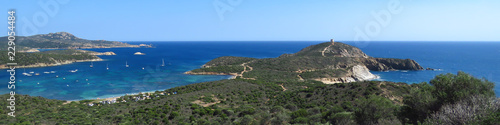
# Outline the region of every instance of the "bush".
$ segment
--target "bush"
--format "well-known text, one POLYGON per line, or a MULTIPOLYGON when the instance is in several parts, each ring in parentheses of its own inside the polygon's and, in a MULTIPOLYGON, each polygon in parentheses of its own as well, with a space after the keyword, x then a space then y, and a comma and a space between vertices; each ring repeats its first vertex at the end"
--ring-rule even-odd
POLYGON ((308 110, 302 109, 300 109, 296 111, 291 114, 291 117, 294 119, 300 117, 306 117, 310 114, 306 111, 308 110))
POLYGON ((169 117, 170 120, 175 118, 175 117, 179 116, 179 113, 175 112, 172 112, 169 117))
POLYGON ((369 95, 367 99, 363 98, 357 100, 356 102, 357 106, 354 113, 355 117, 355 121, 356 120, 358 124, 377 124, 380 119, 392 118, 395 107, 392 102, 392 101, 386 98, 378 96, 373 95, 369 95))
POLYGON ((495 94, 493 90, 494 83, 488 81, 484 79, 478 79, 466 73, 459 71, 456 76, 450 73, 438 75, 434 79, 429 82, 435 86, 436 90, 434 91, 434 95, 439 99, 442 104, 450 103, 454 103, 462 99, 475 95, 484 95, 492 98, 495 94))
POLYGON ((436 123, 463 124, 472 120, 472 116, 476 117, 482 117, 488 113, 484 114, 485 112, 478 110, 484 110, 486 105, 479 102, 472 102, 469 100, 477 100, 481 98, 490 98, 494 97, 493 83, 483 79, 474 78, 474 77, 466 73, 460 71, 456 75, 448 73, 449 74, 442 74, 437 76, 429 82, 435 86, 432 86, 426 83, 414 84, 410 94, 404 98, 404 105, 399 115, 402 122, 406 124, 408 119, 413 124, 417 124, 426 121, 425 119, 431 116, 432 118, 427 120, 428 123, 436 123), (431 115, 434 111, 436 114, 431 115), (480 108, 474 106, 476 106, 482 107, 480 108))
POLYGON ((454 104, 445 105, 437 112, 431 116, 427 122, 431 124, 444 124, 442 123, 451 124, 470 124, 476 120, 484 118, 485 119, 496 111, 500 110, 500 100, 495 100, 495 98, 491 98, 483 96, 474 96, 464 99, 454 104))
POLYGON ((408 119, 410 123, 415 124, 422 123, 432 112, 437 110, 438 107, 436 105, 437 99, 433 96, 431 92, 432 92, 436 89, 432 86, 424 82, 425 83, 416 84, 412 85, 414 86, 409 95, 405 96, 404 97, 403 103, 405 104, 401 109, 400 116, 404 117, 399 119, 402 121, 406 123, 406 118, 408 119))

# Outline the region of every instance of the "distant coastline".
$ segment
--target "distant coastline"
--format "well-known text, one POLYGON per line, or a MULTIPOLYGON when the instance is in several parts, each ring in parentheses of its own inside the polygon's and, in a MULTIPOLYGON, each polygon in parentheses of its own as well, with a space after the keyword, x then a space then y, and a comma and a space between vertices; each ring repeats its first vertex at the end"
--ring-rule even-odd
MULTIPOLYGON (((103 59, 99 59, 101 58, 97 59, 93 59, 77 60, 69 60, 61 62, 55 63, 39 63, 30 65, 26 65, 16 66, 16 68, 36 68, 43 67, 58 66, 67 64, 71 64, 77 62, 88 62, 103 61, 103 59)), ((8 69, 9 67, 5 65, 0 65, 0 69, 8 69)))
MULTIPOLYGON (((18 64, 17 68, 34 68, 41 67, 58 66, 67 64, 71 64, 75 62, 85 62, 98 61, 102 61, 104 60, 97 56, 100 55, 117 55, 113 52, 98 52, 82 50, 74 50, 68 49, 70 50, 53 50, 41 52, 23 53, 18 53, 22 55, 23 55, 24 58, 17 60, 18 64)), ((3 64, 1 66, 0 64, 0 69, 5 69, 9 68, 7 65, 3 64)))

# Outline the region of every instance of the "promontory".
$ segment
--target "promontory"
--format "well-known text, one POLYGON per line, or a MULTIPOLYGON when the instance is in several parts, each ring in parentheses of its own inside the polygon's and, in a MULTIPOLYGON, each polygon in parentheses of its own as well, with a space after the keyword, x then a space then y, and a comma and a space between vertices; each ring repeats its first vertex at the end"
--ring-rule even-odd
POLYGON ((296 53, 292 54, 284 54, 276 58, 267 58, 261 59, 242 57, 225 56, 214 59, 203 65, 202 68, 186 72, 186 74, 201 75, 212 75, 216 74, 225 75, 233 75, 240 78, 249 79, 284 80, 314 80, 329 84, 334 83, 343 83, 370 80, 378 78, 369 71, 405 70, 424 70, 416 61, 409 59, 379 58, 371 57, 367 55, 358 48, 344 43, 331 41, 307 47, 296 53))

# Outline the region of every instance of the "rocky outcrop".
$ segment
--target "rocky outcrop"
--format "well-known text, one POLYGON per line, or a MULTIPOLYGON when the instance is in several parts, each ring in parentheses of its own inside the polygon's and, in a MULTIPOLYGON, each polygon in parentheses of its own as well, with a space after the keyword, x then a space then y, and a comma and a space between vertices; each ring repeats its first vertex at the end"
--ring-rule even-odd
POLYGON ((379 77, 369 72, 369 69, 365 66, 361 65, 357 65, 353 67, 352 68, 348 74, 347 76, 338 78, 333 77, 329 78, 317 78, 313 80, 320 81, 326 84, 345 83, 361 81, 366 81, 376 79, 379 77))
POLYGON ((70 33, 66 32, 55 32, 57 33, 52 33, 39 35, 40 37, 44 37, 52 39, 56 39, 69 40, 73 40, 82 39, 80 38, 79 38, 70 33))
POLYGON ((294 54, 285 54, 281 56, 283 57, 296 56, 314 56, 333 57, 345 57, 364 58, 368 58, 369 56, 367 55, 358 48, 343 43, 337 42, 335 44, 331 44, 331 42, 325 42, 327 43, 323 43, 307 47, 298 52, 294 54))
POLYGON ((409 59, 403 59, 383 58, 367 58, 369 59, 364 59, 363 63, 365 64, 368 69, 375 71, 379 71, 396 70, 423 70, 424 68, 419 65, 416 61, 409 59))
POLYGON ((91 53, 88 54, 92 55, 117 55, 113 52, 104 52, 100 53, 98 52, 95 52, 91 53))

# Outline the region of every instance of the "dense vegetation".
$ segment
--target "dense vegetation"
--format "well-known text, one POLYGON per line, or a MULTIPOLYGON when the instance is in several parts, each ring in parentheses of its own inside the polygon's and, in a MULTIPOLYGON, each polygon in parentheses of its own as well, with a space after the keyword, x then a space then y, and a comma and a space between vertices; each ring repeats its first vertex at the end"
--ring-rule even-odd
MULTIPOLYGON (((4 109, 0 110, 0 124, 18 123, 23 124, 157 124, 327 124, 410 124, 414 123, 433 124, 498 124, 500 116, 499 100, 493 96, 492 83, 485 80, 474 78, 467 74, 460 72, 456 75, 450 74, 441 75, 432 80, 431 84, 423 83, 410 85, 403 83, 381 82, 360 82, 328 85, 313 81, 296 82, 292 81, 279 83, 257 80, 235 79, 201 83, 178 87, 157 92, 151 95, 152 99, 134 101, 132 95, 119 98, 128 102, 95 106, 86 106, 92 100, 85 100, 65 104, 61 101, 20 95, 15 97, 20 101, 16 106, 17 114, 15 119, 6 115, 8 110, 4 109), (168 92, 177 92, 177 95, 159 95, 168 92), (465 107, 476 108, 471 109, 465 107), (286 91, 281 86, 285 87, 286 91)), ((0 106, 5 107, 7 102, 1 101, 0 106)), ((8 96, 3 94, 0 99, 5 100, 8 96)))
POLYGON ((256 59, 254 58, 242 57, 226 56, 222 56, 224 57, 219 57, 208 62, 203 66, 207 66, 210 67, 217 66, 236 65, 239 65, 256 59))
MULTIPOLYGON (((85 51, 75 50, 50 50, 52 51, 47 51, 35 53, 16 53, 16 57, 14 62, 16 62, 21 66, 31 65, 39 63, 52 64, 60 63, 66 61, 86 60, 89 59, 100 59, 99 57, 85 53, 85 51)), ((0 51, 0 53, 4 54, 0 54, 0 64, 4 64, 7 62, 11 62, 8 57, 7 52, 8 51, 0 51)))
POLYGON ((225 65, 223 66, 217 66, 213 67, 203 68, 192 70, 192 72, 215 72, 232 73, 239 73, 243 71, 244 69, 244 67, 239 65, 225 65))

